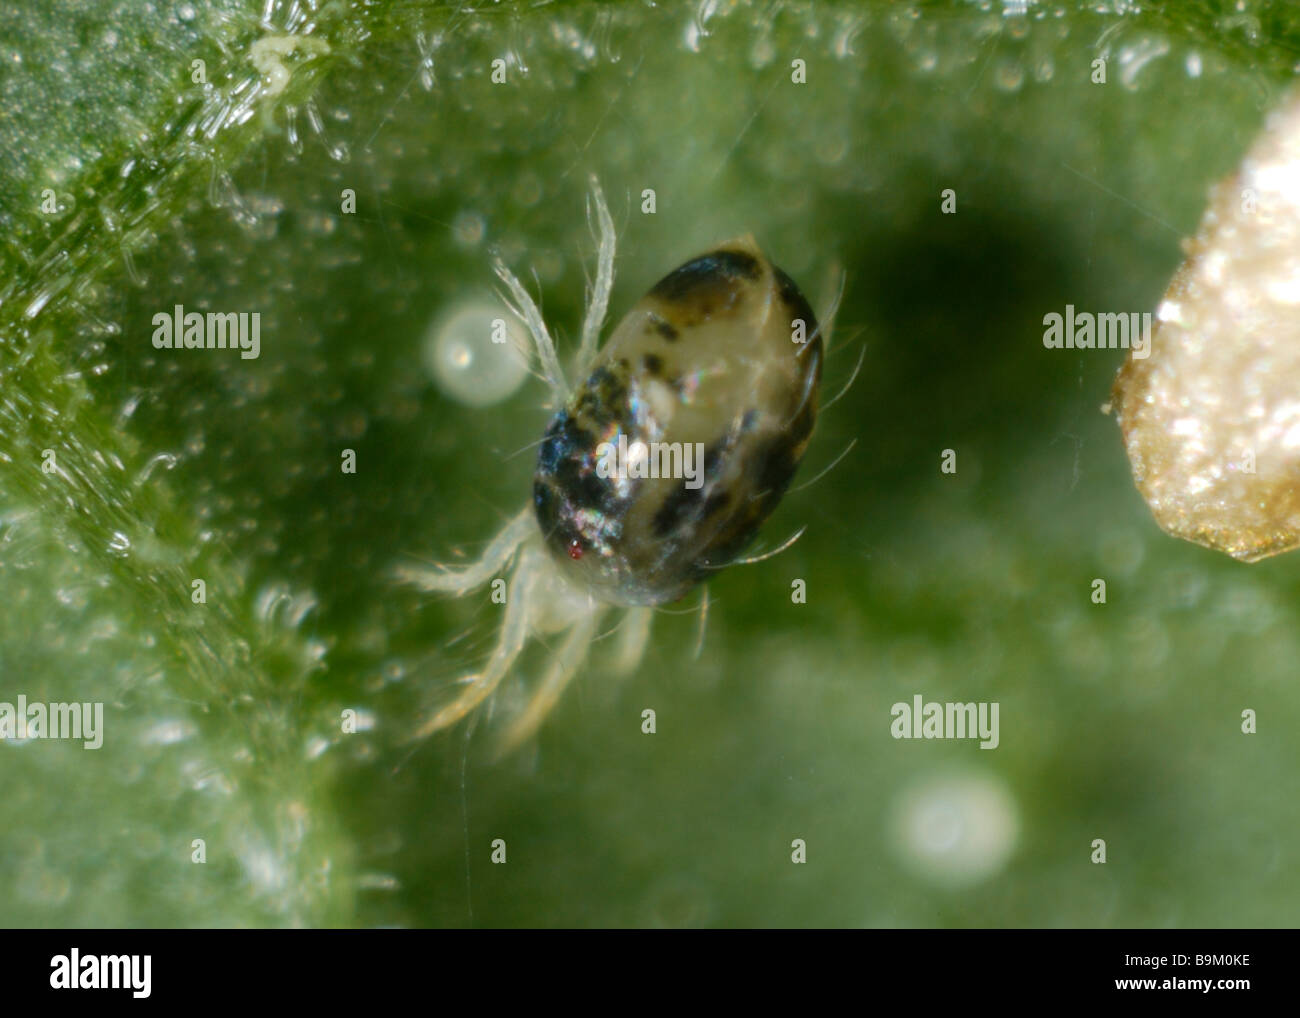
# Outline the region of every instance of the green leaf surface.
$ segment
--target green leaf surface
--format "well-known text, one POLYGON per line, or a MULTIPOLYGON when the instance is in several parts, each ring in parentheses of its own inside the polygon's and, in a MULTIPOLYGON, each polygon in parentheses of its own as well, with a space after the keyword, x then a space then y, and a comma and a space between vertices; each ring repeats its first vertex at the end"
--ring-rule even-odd
MULTIPOLYGON (((1065 306, 1147 312, 1157 304, 1214 181, 1233 169, 1295 71, 1300 11, 1285 3, 932 3, 489 4, 282 0, 22 3, 0 11, 0 603, 0 700, 103 702, 104 747, 38 740, 0 743, 0 919, 10 926, 537 925, 1267 926, 1293 924, 1300 888, 1295 870, 1300 573, 1288 555, 1249 568, 1162 535, 1133 486, 1115 422, 1100 414, 1120 353, 1043 349, 1042 315, 1065 306), (471 410, 446 398, 424 367, 428 342, 449 310, 494 297, 494 249, 537 295, 564 351, 575 345, 594 255, 586 208, 589 175, 601 180, 619 233, 614 319, 665 272, 717 241, 749 231, 821 308, 839 269, 847 278, 823 395, 857 381, 821 418, 800 482, 858 443, 824 478, 789 494, 763 532, 762 548, 807 525, 805 537, 780 557, 718 574, 699 658, 693 598, 657 616, 647 657, 628 679, 611 679, 603 640, 530 748, 500 763, 482 753, 488 719, 409 745, 411 728, 489 652, 500 610, 483 595, 438 600, 393 585, 394 562, 471 557, 526 500, 547 393, 536 380, 499 405, 471 410), (891 739, 891 705, 919 693, 931 701, 998 701, 1001 745, 891 739), (153 349, 153 316, 174 307, 261 314, 261 353, 153 349), (921 857, 950 838, 978 862, 988 825, 1009 854, 979 880, 921 857), (972 806, 971 781, 1009 803, 1012 820, 972 806), (897 819, 918 808, 930 820, 909 835, 897 819), (1259 712, 1259 735, 1240 734, 1244 708, 1259 712), (1090 602, 1093 578, 1107 578, 1108 604, 1090 602), (807 580, 808 604, 791 604, 792 580, 807 580), (942 450, 957 451, 958 473, 939 473, 942 450), (505 866, 489 862, 494 838, 510 846, 505 866), (1095 838, 1108 843, 1107 865, 1089 863, 1095 838), (657 710, 658 733, 641 734, 644 708, 657 710), (808 863, 791 864, 792 840, 807 842, 808 863), (944 188, 957 192, 957 214, 939 211, 944 188)), ((539 647, 500 694, 523 697, 543 658, 539 647)))

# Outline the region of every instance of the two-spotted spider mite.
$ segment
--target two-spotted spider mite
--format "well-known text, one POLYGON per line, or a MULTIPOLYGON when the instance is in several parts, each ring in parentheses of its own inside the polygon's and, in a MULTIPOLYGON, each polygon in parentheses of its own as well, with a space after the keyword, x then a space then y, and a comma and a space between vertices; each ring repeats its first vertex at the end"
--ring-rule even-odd
POLYGON ((625 609, 611 669, 616 673, 632 670, 643 655, 654 607, 677 600, 716 570, 734 562, 781 499, 807 448, 817 415, 823 353, 822 338, 814 313, 794 282, 763 255, 750 235, 723 244, 673 270, 636 303, 599 350, 597 344, 613 282, 615 229, 599 187, 593 178, 592 197, 598 232, 597 272, 575 362, 580 382, 569 386, 539 309, 519 281, 498 259, 494 267, 532 336, 536 357, 557 409, 541 442, 530 503, 505 525, 478 561, 465 568, 402 566, 398 578, 425 591, 464 595, 496 578, 514 562, 498 641, 483 670, 464 677, 457 697, 425 720, 414 734, 417 739, 458 722, 486 700, 510 670, 529 638, 562 634, 529 701, 503 732, 499 748, 506 751, 532 735, 582 663, 603 617, 613 608, 625 609), (657 448, 698 450, 703 458, 693 478, 675 471, 601 470, 599 457, 620 444, 635 458, 657 448))

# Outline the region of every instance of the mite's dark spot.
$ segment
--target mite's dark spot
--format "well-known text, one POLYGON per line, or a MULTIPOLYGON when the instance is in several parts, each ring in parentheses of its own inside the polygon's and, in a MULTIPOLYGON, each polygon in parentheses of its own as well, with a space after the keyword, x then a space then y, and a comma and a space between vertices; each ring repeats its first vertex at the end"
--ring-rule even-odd
POLYGON ((688 300, 698 300, 710 294, 731 294, 740 280, 756 281, 762 275, 758 259, 746 253, 734 251, 717 251, 688 262, 665 277, 650 291, 651 295, 667 302, 680 302, 688 300))
POLYGON ((815 420, 814 407, 810 401, 805 403, 797 414, 790 422, 786 430, 786 437, 793 448, 800 448, 810 436, 812 432, 815 420))
POLYGON ((563 446, 563 454, 570 459, 583 457, 589 452, 595 449, 597 442, 597 435, 573 421, 569 420, 561 434, 560 442, 563 446))
POLYGON ((541 531, 548 543, 565 542, 571 539, 573 529, 564 518, 562 500, 551 486, 539 478, 534 483, 534 509, 541 531))
POLYGON ((684 480, 682 486, 674 490, 666 499, 655 515, 652 522, 656 537, 663 538, 698 518, 696 513, 703 500, 703 488, 695 489, 686 488, 684 480))
POLYGON ((547 431, 539 452, 534 489, 535 506, 544 532, 549 532, 549 525, 567 514, 591 510, 609 513, 615 509, 615 494, 608 480, 597 475, 592 465, 598 437, 562 411, 553 420, 547 431))
MULTIPOLYGON (((708 478, 717 476, 722 460, 730 448, 730 444, 725 438, 706 448, 701 470, 707 484, 695 489, 687 488, 684 479, 681 485, 667 496, 652 520, 652 524, 656 537, 663 538, 674 532, 694 525, 718 508, 715 504, 711 510, 706 499, 706 493, 709 489, 708 478)), ((710 500, 719 496, 709 495, 710 500)))
POLYGON ((610 479, 600 477, 596 469, 597 436, 568 413, 561 412, 552 420, 542 444, 534 477, 533 497, 536 516, 547 545, 556 553, 566 553, 575 560, 607 539, 602 521, 622 519, 626 513, 626 503, 618 497, 616 488, 610 479))
POLYGON ((565 412, 559 412, 551 421, 546 431, 539 453, 537 474, 550 475, 557 469, 559 461, 566 452, 565 443, 562 437, 570 420, 565 412))
POLYGON ((780 498, 791 481, 798 466, 798 447, 788 434, 774 437, 757 458, 757 489, 765 499, 770 498, 774 501, 780 498))
POLYGON ((652 314, 650 318, 650 324, 653 329, 668 342, 675 342, 679 337, 679 331, 669 322, 660 316, 652 314))
POLYGON ((615 509, 615 498, 609 479, 600 478, 584 464, 576 460, 570 459, 565 461, 556 477, 556 487, 565 497, 569 508, 576 512, 601 512, 607 514, 615 509))
POLYGON ((648 354, 643 356, 642 363, 645 370, 651 377, 659 377, 663 369, 663 362, 661 358, 653 354, 648 354))
POLYGON ((705 449, 703 468, 703 476, 707 478, 715 476, 720 470, 723 459, 731 449, 733 442, 733 437, 729 435, 716 441, 705 449))
POLYGON ((773 266, 774 275, 776 280, 779 294, 789 311, 791 320, 802 319, 805 324, 805 335, 815 342, 820 342, 820 333, 816 316, 808 302, 792 279, 779 267, 773 266))
POLYGON ((718 491, 707 498, 704 503, 702 513, 702 518, 706 519, 710 518, 729 504, 731 500, 730 494, 725 491, 718 491))
POLYGON ((626 423, 628 398, 627 386, 624 379, 626 374, 626 362, 621 363, 622 371, 616 373, 605 367, 599 368, 591 374, 583 388, 578 392, 573 414, 602 432, 610 422, 626 423))

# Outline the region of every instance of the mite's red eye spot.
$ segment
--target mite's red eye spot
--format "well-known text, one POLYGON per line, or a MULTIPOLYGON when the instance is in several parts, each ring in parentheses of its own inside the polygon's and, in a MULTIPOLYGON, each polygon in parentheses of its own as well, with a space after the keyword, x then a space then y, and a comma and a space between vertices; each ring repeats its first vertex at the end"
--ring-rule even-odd
POLYGON ((570 558, 574 560, 580 560, 584 553, 583 547, 578 539, 573 539, 568 546, 568 553, 570 558))

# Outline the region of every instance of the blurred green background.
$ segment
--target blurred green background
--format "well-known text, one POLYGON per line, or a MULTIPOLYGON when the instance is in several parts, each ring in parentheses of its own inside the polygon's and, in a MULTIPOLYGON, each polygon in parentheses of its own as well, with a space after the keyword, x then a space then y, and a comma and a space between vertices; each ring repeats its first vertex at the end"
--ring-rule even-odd
MULTIPOLYGON (((0 743, 0 921, 6 925, 577 925, 1219 926, 1295 924, 1300 566, 1292 555, 1248 567, 1161 534, 1133 486, 1115 421, 1101 414, 1120 352, 1044 350, 1041 317, 1054 309, 1152 311, 1216 180, 1234 168, 1300 60, 1300 12, 1286 3, 766 3, 489 5, 231 0, 181 3, 24 1, 0 11, 0 700, 103 700, 106 744, 0 743), (766 547, 806 524, 804 539, 776 559, 719 573, 700 659, 692 599, 657 617, 645 662, 616 683, 599 646, 532 746, 501 763, 488 758, 488 719, 408 746, 408 730, 491 647, 498 610, 483 593, 456 602, 396 589, 385 573, 399 558, 473 555, 524 501, 545 413, 538 381, 497 406, 468 410, 441 394, 421 360, 431 325, 452 308, 494 295, 493 248, 527 281, 567 350, 577 333, 594 251, 584 210, 589 173, 602 181, 619 233, 614 319, 667 270, 719 240, 750 231, 816 302, 838 266, 848 278, 823 394, 839 391, 866 350, 857 383, 821 418, 800 482, 858 443, 826 478, 788 496, 763 533, 766 547), (173 306, 262 313, 262 356, 152 349, 152 316, 173 306), (892 739, 890 706, 918 693, 933 701, 998 701, 1001 745, 892 739), (266 36, 311 37, 265 76, 266 36), (791 604, 792 579, 807 580, 808 604, 791 604), (342 710, 359 712, 361 731, 341 733, 342 710), (640 733, 644 708, 658 711, 657 735, 640 733), (958 473, 940 474, 942 450, 957 451, 958 473), (1258 711, 1258 735, 1241 734, 1245 708, 1258 711), (657 214, 641 214, 642 189, 656 189, 657 214), (1091 603, 1093 578, 1107 580, 1107 604, 1091 603), (956 190, 957 214, 940 213, 943 189, 956 190), (207 604, 191 603, 192 579, 206 580, 207 604), (50 448, 63 472, 40 470, 50 448)), ((501 696, 522 696, 538 665, 532 654, 501 696)))

